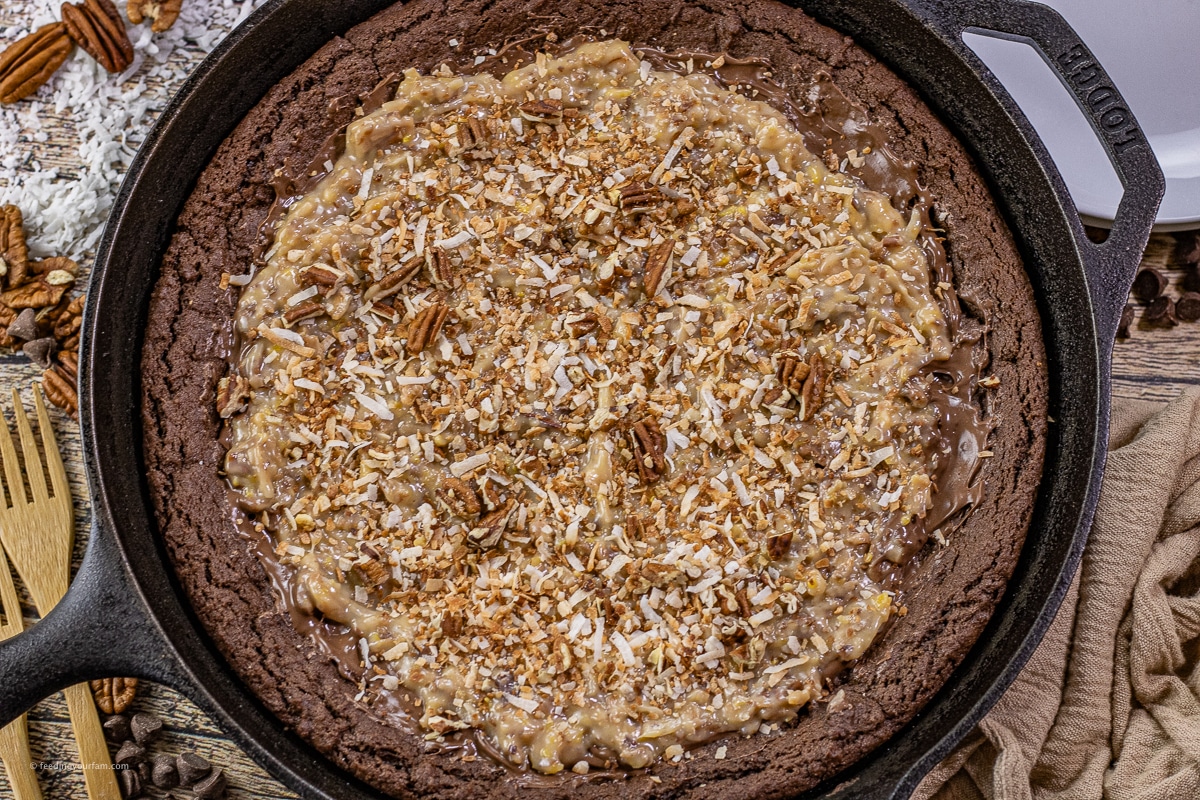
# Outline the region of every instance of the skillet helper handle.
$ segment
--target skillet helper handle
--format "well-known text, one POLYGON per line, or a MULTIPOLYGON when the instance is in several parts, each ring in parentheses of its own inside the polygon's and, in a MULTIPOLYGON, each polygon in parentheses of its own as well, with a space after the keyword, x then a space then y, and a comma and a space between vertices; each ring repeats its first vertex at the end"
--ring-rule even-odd
POLYGON ((1100 342, 1113 343, 1120 318, 1165 190, 1165 178, 1147 139, 1112 80, 1083 41, 1058 12, 1045 5, 1024 0, 933 0, 927 3, 939 28, 952 27, 950 43, 972 64, 983 65, 962 39, 962 33, 968 31, 1031 44, 1072 94, 1107 153, 1124 189, 1109 237, 1100 245, 1088 240, 1077 215, 1069 220, 1088 272, 1089 289, 1100 342))
MULTIPOLYGON (((171 664, 167 639, 155 623, 141 594, 136 590, 110 534, 94 526, 83 562, 66 595, 46 616, 23 633, 0 642, 0 726, 7 725, 44 698, 64 690, 74 723, 77 712, 97 720, 96 731, 101 731, 87 680, 117 676, 135 677, 177 685, 180 679, 165 665, 171 664)), ((101 732, 98 742, 79 740, 83 764, 108 762, 109 754, 101 732)))

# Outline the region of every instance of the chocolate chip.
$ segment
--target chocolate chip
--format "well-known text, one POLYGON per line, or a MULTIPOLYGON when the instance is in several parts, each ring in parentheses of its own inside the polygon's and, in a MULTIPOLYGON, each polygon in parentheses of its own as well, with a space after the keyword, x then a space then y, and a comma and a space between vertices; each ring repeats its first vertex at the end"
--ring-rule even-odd
POLYGON ((1175 303, 1175 315, 1178 320, 1186 322, 1194 322, 1200 320, 1200 293, 1196 292, 1184 292, 1175 303))
POLYGON ((1149 303, 1162 295, 1169 283, 1168 278, 1158 269, 1151 267, 1145 267, 1139 271, 1133 283, 1132 290, 1134 296, 1143 302, 1149 303))
POLYGON ((118 770, 118 778, 123 796, 128 799, 142 796, 143 786, 139 775, 136 769, 130 768, 118 770))
POLYGON ((1185 263, 1194 266, 1200 265, 1200 234, 1194 234, 1190 237, 1181 239, 1179 245, 1179 255, 1181 260, 1185 263))
POLYGON ((155 787, 163 789, 170 789, 178 786, 180 781, 175 759, 168 755, 161 754, 154 756, 151 777, 151 782, 155 787))
POLYGON ((1130 328, 1134 321, 1135 317, 1135 306, 1132 304, 1126 304, 1123 309, 1121 315, 1118 325, 1116 336, 1119 339, 1126 339, 1130 337, 1130 328))
POLYGON ((57 345, 54 337, 47 337, 27 342, 22 349, 25 355, 32 361, 43 369, 49 369, 52 365, 52 361, 57 345))
POLYGON ((145 744, 159 734, 163 727, 163 723, 157 716, 147 713, 138 713, 132 717, 130 724, 133 737, 138 744, 145 744))
POLYGON ((9 325, 6 331, 8 336, 26 341, 37 338, 36 311, 31 308, 26 308, 20 312, 14 322, 9 325))
POLYGON ((146 749, 131 740, 127 740, 122 744, 115 757, 114 762, 119 765, 135 765, 145 760, 147 755, 146 749))
POLYGON ((225 797, 228 786, 226 777, 221 769, 216 769, 206 778, 191 788, 199 800, 220 800, 225 797))
POLYGON ((212 766, 205 758, 193 753, 186 753, 179 755, 176 761, 180 784, 184 786, 190 785, 203 778, 211 772, 212 766))
POLYGON ((145 761, 137 765, 137 772, 142 785, 145 786, 151 783, 152 769, 150 763, 145 761))
POLYGON ((1150 324, 1169 327, 1176 325, 1175 302, 1170 296, 1162 295, 1151 302, 1145 311, 1144 320, 1150 324))
POLYGON ((132 733, 130 727, 130 721, 128 717, 124 715, 113 715, 104 721, 103 726, 106 736, 112 743, 119 743, 132 738, 132 733))

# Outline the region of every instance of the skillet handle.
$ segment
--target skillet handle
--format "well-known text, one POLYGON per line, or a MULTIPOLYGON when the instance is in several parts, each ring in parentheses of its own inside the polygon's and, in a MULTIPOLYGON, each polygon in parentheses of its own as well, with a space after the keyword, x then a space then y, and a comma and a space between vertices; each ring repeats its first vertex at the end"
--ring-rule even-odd
POLYGON ((103 677, 122 676, 142 678, 179 686, 180 680, 173 667, 168 640, 154 622, 145 602, 133 585, 110 534, 94 525, 83 562, 66 595, 46 617, 21 634, 0 643, 0 727, 7 725, 42 699, 75 684, 103 677))
MULTIPOLYGON (((1165 189, 1165 178, 1146 137, 1111 79, 1080 37, 1058 13, 1047 6, 1025 0, 926 0, 923 4, 929 11, 928 23, 945 32, 947 42, 980 72, 991 77, 986 67, 961 38, 965 31, 1031 44, 1071 93, 1104 147, 1124 189, 1110 235, 1102 245, 1088 240, 1077 215, 1070 215, 1069 221, 1088 272, 1088 282, 1099 341, 1111 345, 1165 189)), ((998 92, 999 100, 1012 112, 1021 113, 1006 92, 998 92)), ((1075 208, 1064 186, 1061 193, 1067 208, 1075 208)))

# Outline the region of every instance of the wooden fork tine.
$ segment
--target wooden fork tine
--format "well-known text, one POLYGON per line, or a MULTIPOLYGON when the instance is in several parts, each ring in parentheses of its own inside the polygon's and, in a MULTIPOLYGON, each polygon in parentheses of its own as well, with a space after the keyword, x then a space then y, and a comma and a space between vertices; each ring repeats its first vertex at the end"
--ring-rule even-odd
POLYGON ((13 635, 21 630, 20 621, 21 609, 14 585, 10 568, 2 548, 0 548, 0 610, 5 618, 5 624, 0 626, 0 639, 13 635))
POLYGON ((48 497, 41 459, 33 432, 18 391, 13 389, 14 414, 16 419, 18 432, 23 452, 25 469, 32 492, 33 502, 48 497))
POLYGON ((26 505, 27 501, 21 469, 8 425, 7 417, 0 412, 0 457, 3 461, 3 469, 9 488, 9 494, 14 508, 26 505))
POLYGON ((40 385, 34 383, 32 389, 46 461, 46 470, 50 476, 54 494, 56 499, 69 498, 70 494, 70 489, 67 477, 52 425, 48 415, 40 385))

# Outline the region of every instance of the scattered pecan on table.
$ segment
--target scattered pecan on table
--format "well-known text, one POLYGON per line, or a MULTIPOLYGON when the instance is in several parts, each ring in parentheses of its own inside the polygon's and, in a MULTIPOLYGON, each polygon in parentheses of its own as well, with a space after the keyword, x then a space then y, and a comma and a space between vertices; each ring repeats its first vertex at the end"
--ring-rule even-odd
POLYGON ((15 205, 0 206, 0 309, 0 347, 20 349, 35 363, 43 368, 42 383, 47 400, 73 415, 77 414, 78 399, 76 387, 79 339, 84 303, 84 296, 69 296, 78 276, 78 265, 71 259, 59 256, 33 261, 29 259, 21 212, 15 205))
POLYGON ((67 58, 74 46, 63 23, 51 23, 44 26, 7 47, 0 55, 0 103, 14 103, 30 95, 48 80, 67 58))
POLYGON ((63 23, 70 38, 99 63, 110 73, 121 73, 130 66, 134 56, 133 47, 119 13, 111 0, 86 0, 82 3, 62 3, 61 10, 63 23))
POLYGON ((163 32, 169 29, 179 16, 183 0, 128 0, 126 7, 127 16, 133 24, 140 24, 147 19, 152 21, 151 30, 155 32, 163 32))
POLYGON ((105 714, 122 714, 127 711, 136 696, 138 684, 138 680, 133 678, 107 678, 89 682, 98 708, 105 714))

